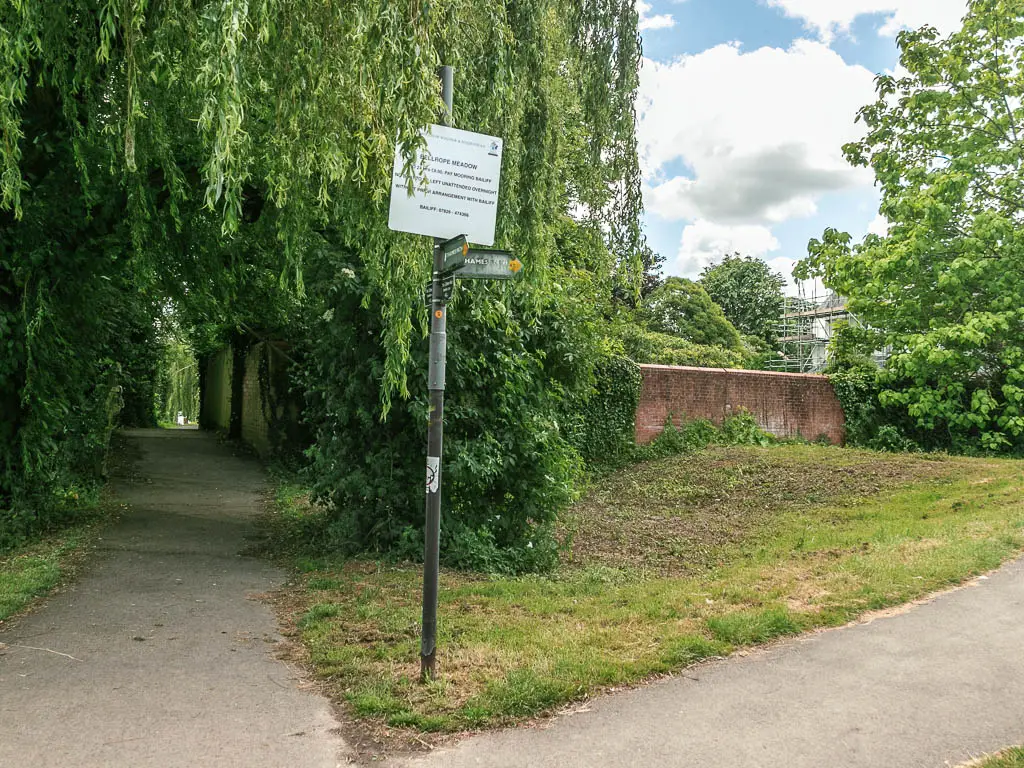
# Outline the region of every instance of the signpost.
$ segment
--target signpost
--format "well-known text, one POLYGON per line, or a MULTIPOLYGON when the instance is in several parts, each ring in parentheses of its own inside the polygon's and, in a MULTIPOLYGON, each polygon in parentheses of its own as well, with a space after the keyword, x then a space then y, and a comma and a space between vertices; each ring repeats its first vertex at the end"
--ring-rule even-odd
POLYGON ((444 243, 442 247, 442 251, 444 260, 444 271, 447 273, 459 268, 463 265, 470 250, 468 241, 465 235, 461 235, 444 243))
POLYGON ((458 270, 457 275, 460 279, 511 279, 520 274, 523 267, 522 263, 509 252, 500 250, 490 250, 470 249, 465 258, 464 265, 458 270))
MULTIPOLYGON (((443 298, 445 302, 449 301, 453 296, 456 276, 454 273, 443 273, 441 281, 443 298)), ((433 279, 425 286, 424 297, 424 303, 428 310, 433 306, 433 279)))
POLYGON ((434 237, 432 278, 423 298, 431 314, 428 379, 429 419, 427 444, 426 513, 421 651, 421 681, 436 678, 436 651, 444 400, 446 355, 446 304, 454 292, 455 279, 510 279, 520 274, 524 265, 507 251, 471 249, 469 241, 489 246, 494 242, 502 147, 502 139, 450 128, 453 93, 453 69, 444 65, 440 70, 445 126, 431 126, 425 137, 427 147, 417 157, 412 171, 427 182, 410 190, 403 174, 404 163, 400 146, 396 150, 389 218, 390 229, 434 237))

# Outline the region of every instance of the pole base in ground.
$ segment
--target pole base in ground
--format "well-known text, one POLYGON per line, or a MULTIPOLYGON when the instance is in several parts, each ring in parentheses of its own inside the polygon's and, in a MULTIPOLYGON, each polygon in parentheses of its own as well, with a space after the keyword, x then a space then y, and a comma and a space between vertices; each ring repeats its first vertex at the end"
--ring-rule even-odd
POLYGON ((421 655, 421 673, 420 682, 425 683, 436 679, 436 650, 428 655, 421 655))

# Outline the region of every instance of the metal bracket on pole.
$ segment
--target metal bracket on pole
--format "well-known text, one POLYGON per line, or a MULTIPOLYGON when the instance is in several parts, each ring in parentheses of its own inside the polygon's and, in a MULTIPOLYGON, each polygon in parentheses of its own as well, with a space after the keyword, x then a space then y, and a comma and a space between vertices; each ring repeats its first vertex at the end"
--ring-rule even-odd
POLYGON ((440 301, 437 296, 437 287, 441 282, 436 272, 432 287, 435 294, 432 301, 432 318, 429 350, 428 375, 428 388, 430 392, 439 391, 443 392, 445 388, 446 374, 446 344, 447 340, 446 327, 446 307, 442 293, 440 301))

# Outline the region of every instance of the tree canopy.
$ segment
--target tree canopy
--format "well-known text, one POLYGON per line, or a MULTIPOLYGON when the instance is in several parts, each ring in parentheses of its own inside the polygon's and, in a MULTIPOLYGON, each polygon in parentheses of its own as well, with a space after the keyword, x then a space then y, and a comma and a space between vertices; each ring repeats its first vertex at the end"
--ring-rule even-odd
POLYGON ((721 307, 716 304, 700 284, 678 277, 671 277, 647 296, 637 311, 638 318, 654 332, 672 335, 699 345, 716 346, 731 350, 740 350, 742 345, 740 334, 726 317, 721 307))
POLYGON ((1024 204, 1024 3, 1020 0, 971 0, 962 30, 944 39, 931 27, 899 35, 903 73, 878 77, 878 100, 859 112, 867 131, 864 139, 844 147, 848 159, 855 165, 872 167, 882 194, 881 211, 890 224, 887 236, 872 235, 855 245, 848 234, 830 230, 810 244, 810 256, 801 266, 800 277, 818 276, 848 299, 848 307, 868 326, 860 332, 863 350, 891 348, 892 355, 882 379, 882 403, 899 409, 937 445, 963 450, 1023 450, 1024 444, 1024 244, 1020 219, 1024 204))
POLYGON ((783 289, 786 280, 781 273, 774 272, 760 259, 735 255, 727 256, 720 262, 704 268, 699 281, 713 301, 721 307, 727 319, 743 334, 756 337, 768 343, 773 343, 777 335, 776 331, 782 315, 784 300, 783 289))
MULTIPOLYGON (((423 127, 436 121, 442 105, 435 71, 442 58, 456 69, 454 125, 504 137, 504 158, 496 245, 521 253, 528 273, 518 287, 464 287, 452 312, 477 322, 479 349, 464 363, 516 379, 533 432, 488 430, 493 409, 509 409, 508 402, 465 402, 466 419, 452 427, 453 445, 462 444, 465 473, 490 486, 455 486, 450 498, 467 530, 511 542, 544 517, 533 512, 570 496, 575 460, 558 427, 565 403, 590 391, 593 367, 604 352, 593 326, 614 294, 638 296, 644 263, 634 111, 640 53, 636 11, 632 0, 442 0, 438 2, 214 0, 180 3, 163 0, 20 0, 0 6, 0 344, 0 504, 9 520, 37 516, 70 487, 93 480, 121 399, 123 420, 151 421, 162 350, 155 320, 170 304, 200 355, 249 328, 278 329, 305 345, 302 376, 311 414, 321 416, 318 460, 338 466, 337 428, 360 426, 373 442, 333 482, 333 492, 358 486, 352 479, 387 465, 392 482, 422 470, 419 441, 422 340, 428 322, 419 295, 430 270, 429 241, 386 229, 395 141, 413 157, 423 127), (498 526, 467 499, 492 496, 520 511, 498 526), (347 370, 331 340, 358 339, 359 356, 347 370), (514 464, 531 451, 547 452, 532 475, 514 464), (523 360, 513 360, 497 340, 514 337, 523 360)), ((386 531, 359 531, 387 545, 398 539, 414 514, 392 496, 397 509, 386 531)), ((459 395, 452 391, 453 417, 458 419, 459 395)))
MULTIPOLYGON (((267 218, 266 227, 280 239, 282 264, 301 286, 301 262, 325 226, 343 221, 335 230, 343 244, 358 251, 367 271, 366 290, 382 297, 388 355, 384 394, 407 393, 405 378, 415 296, 426 273, 421 239, 389 233, 386 212, 395 139, 413 151, 419 144, 419 131, 439 115, 438 51, 459 71, 454 124, 505 137, 505 164, 498 241, 531 253, 530 265, 540 273, 552 246, 544 221, 546 210, 567 200, 593 221, 602 221, 627 283, 639 280, 640 237, 637 218, 640 202, 632 103, 639 53, 635 8, 623 0, 578 0, 566 6, 542 0, 511 4, 499 1, 308 3, 295 0, 232 0, 183 4, 150 0, 49 3, 26 0, 0 10, 3 98, 0 105, 0 207, 21 217, 23 194, 32 187, 31 171, 20 164, 26 142, 37 141, 29 115, 37 108, 66 127, 85 196, 101 196, 104 178, 112 179, 126 197, 135 250, 158 260, 169 235, 179 249, 224 251, 219 242, 210 250, 189 236, 199 214, 204 227, 237 237, 247 220, 267 218)), ((182 280, 200 276, 167 261, 156 266, 182 280)))

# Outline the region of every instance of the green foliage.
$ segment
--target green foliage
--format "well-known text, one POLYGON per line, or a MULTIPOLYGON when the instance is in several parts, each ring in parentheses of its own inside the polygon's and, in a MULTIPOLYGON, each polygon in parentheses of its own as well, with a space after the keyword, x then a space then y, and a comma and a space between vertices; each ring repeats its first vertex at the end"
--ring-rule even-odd
POLYGON ((848 445, 864 447, 873 437, 881 425, 884 414, 878 399, 880 388, 878 373, 864 369, 843 372, 837 371, 829 374, 828 377, 843 410, 845 418, 844 438, 848 445))
MULTIPOLYGON (((883 373, 864 349, 872 343, 872 331, 845 323, 838 323, 834 328, 830 348, 829 363, 825 371, 843 409, 845 418, 844 439, 847 445, 895 452, 921 450, 921 445, 908 435, 919 431, 905 412, 882 404, 880 397, 884 388, 883 373)), ((936 441, 924 441, 935 445, 936 441)))
POLYGON ((672 335, 699 345, 722 347, 729 350, 741 350, 741 335, 701 285, 682 278, 674 277, 667 280, 644 299, 637 313, 638 318, 654 332, 672 335))
MULTIPOLYGON (((442 542, 442 556, 451 566, 497 572, 517 572, 549 568, 557 557, 550 528, 558 512, 570 502, 583 463, 564 435, 561 421, 571 397, 591 390, 600 334, 595 308, 582 283, 572 284, 569 274, 564 289, 531 293, 509 285, 463 284, 449 309, 442 542)), ((308 476, 316 499, 330 510, 329 546, 343 550, 389 552, 405 558, 421 558, 424 491, 424 439, 427 423, 426 382, 426 339, 415 348, 410 376, 421 396, 395 404, 387 420, 382 422, 378 391, 385 361, 376 341, 380 319, 376 306, 363 307, 358 272, 329 260, 323 268, 349 276, 338 284, 318 293, 301 371, 300 388, 307 393, 306 418, 316 437, 308 476)))
POLYGON ((665 423, 663 431, 649 444, 637 447, 635 454, 636 460, 648 460, 696 452, 712 444, 718 436, 718 430, 713 423, 705 419, 690 421, 683 421, 680 427, 676 426, 671 416, 665 423))
POLYGON ((776 329, 783 312, 785 278, 781 273, 773 272, 762 260, 748 256, 743 258, 736 254, 724 258, 720 263, 706 267, 701 274, 699 282, 714 302, 721 307, 727 319, 743 334, 759 338, 768 344, 775 343, 776 329))
POLYGON ((199 383, 197 359, 189 343, 181 339, 179 332, 172 326, 162 340, 162 355, 157 378, 156 409, 159 421, 175 423, 180 412, 189 423, 198 423, 199 413, 199 383))
POLYGON ((418 298, 429 269, 429 241, 386 229, 396 138, 409 160, 442 108, 436 74, 441 52, 457 72, 454 125, 504 137, 497 243, 523 254, 528 273, 515 297, 501 288, 467 287, 462 330, 453 321, 451 374, 465 387, 465 404, 453 401, 451 431, 454 454, 448 536, 477 537, 485 549, 521 544, 523 560, 551 557, 542 546, 527 547, 569 497, 579 461, 561 433, 561 405, 593 385, 591 368, 604 355, 593 325, 613 295, 637 297, 644 265, 634 107, 641 50, 633 0, 379 2, 311 3, 286 0, 173 3, 24 0, 0 5, 0 358, 0 529, 24 532, 68 489, 101 476, 107 436, 123 399, 125 423, 154 424, 154 401, 168 410, 167 380, 156 381, 163 353, 154 322, 172 302, 195 352, 203 356, 249 327, 311 337, 304 392, 321 418, 316 451, 327 497, 369 499, 339 539, 390 546, 415 540, 423 472, 406 463, 422 453, 424 316, 418 298), (328 295, 339 280, 337 253, 358 280, 338 297, 328 295), (351 351, 335 356, 327 341, 351 340, 351 351), (566 222, 569 212, 582 212, 580 224, 566 222), (337 320, 323 319, 337 305, 337 320))
POLYGON ((131 238, 123 219, 123 200, 115 189, 103 204, 90 199, 78 182, 71 134, 47 109, 53 94, 36 85, 26 106, 21 166, 34 182, 32 188, 19 191, 19 219, 0 211, 0 515, 0 550, 14 546, 71 518, 79 500, 104 476, 108 439, 118 420, 154 424, 152 380, 156 357, 151 318, 156 306, 150 284, 123 256, 131 238))
POLYGON ((766 446, 776 443, 776 438, 761 429, 754 418, 749 412, 743 410, 724 419, 720 427, 705 419, 687 421, 684 416, 680 418, 681 424, 677 427, 672 416, 668 418, 662 432, 649 445, 634 447, 634 460, 644 461, 672 456, 697 452, 711 445, 729 445, 766 446))
POLYGON ((589 466, 617 465, 634 450, 636 413, 641 394, 642 378, 638 365, 628 358, 614 356, 607 359, 596 367, 594 390, 581 397, 579 402, 572 404, 572 417, 569 440, 589 466))
POLYGON ((739 351, 716 346, 708 346, 691 342, 673 335, 649 331, 632 324, 625 324, 617 329, 617 335, 623 346, 626 355, 638 363, 650 364, 718 368, 744 368, 746 361, 744 355, 739 351))
POLYGON ((877 432, 864 445, 870 449, 895 453, 914 452, 920 450, 919 444, 904 434, 897 426, 890 424, 883 424, 878 427, 877 432))
POLYGON ((823 373, 827 374, 846 371, 864 371, 870 373, 878 373, 878 366, 872 357, 870 347, 874 340, 874 334, 871 330, 847 321, 836 321, 832 327, 832 337, 829 343, 828 363, 823 373))
POLYGON ((877 82, 878 100, 861 111, 867 137, 844 148, 852 164, 872 167, 882 191, 881 211, 891 224, 887 236, 869 235, 862 244, 852 245, 849 235, 831 230, 810 244, 810 258, 801 265, 801 277, 817 275, 848 300, 848 306, 870 329, 864 350, 892 348, 892 356, 881 379, 881 404, 901 413, 934 442, 955 451, 1024 452, 1024 279, 1020 213, 1024 205, 1024 146, 1018 131, 1024 120, 1024 1, 971 0, 963 29, 943 40, 932 27, 899 35, 903 76, 882 75, 877 82))
POLYGON ((730 416, 724 420, 720 430, 721 440, 725 445, 753 445, 765 447, 775 442, 774 437, 760 428, 752 414, 742 409, 739 413, 730 416))
POLYGON ((948 447, 943 435, 920 430, 904 410, 883 404, 881 394, 885 388, 885 376, 872 364, 841 370, 833 370, 828 377, 843 409, 845 418, 844 437, 847 445, 891 452, 912 452, 924 449, 934 450, 948 447))
POLYGON ((641 258, 643 266, 643 282, 641 288, 641 296, 646 297, 658 287, 662 281, 662 269, 666 258, 661 254, 654 251, 648 246, 644 245, 641 254, 641 258))
POLYGON ((748 370, 772 370, 771 362, 781 360, 781 354, 776 345, 769 344, 765 339, 757 336, 743 335, 742 339, 744 360, 742 367, 748 370))

